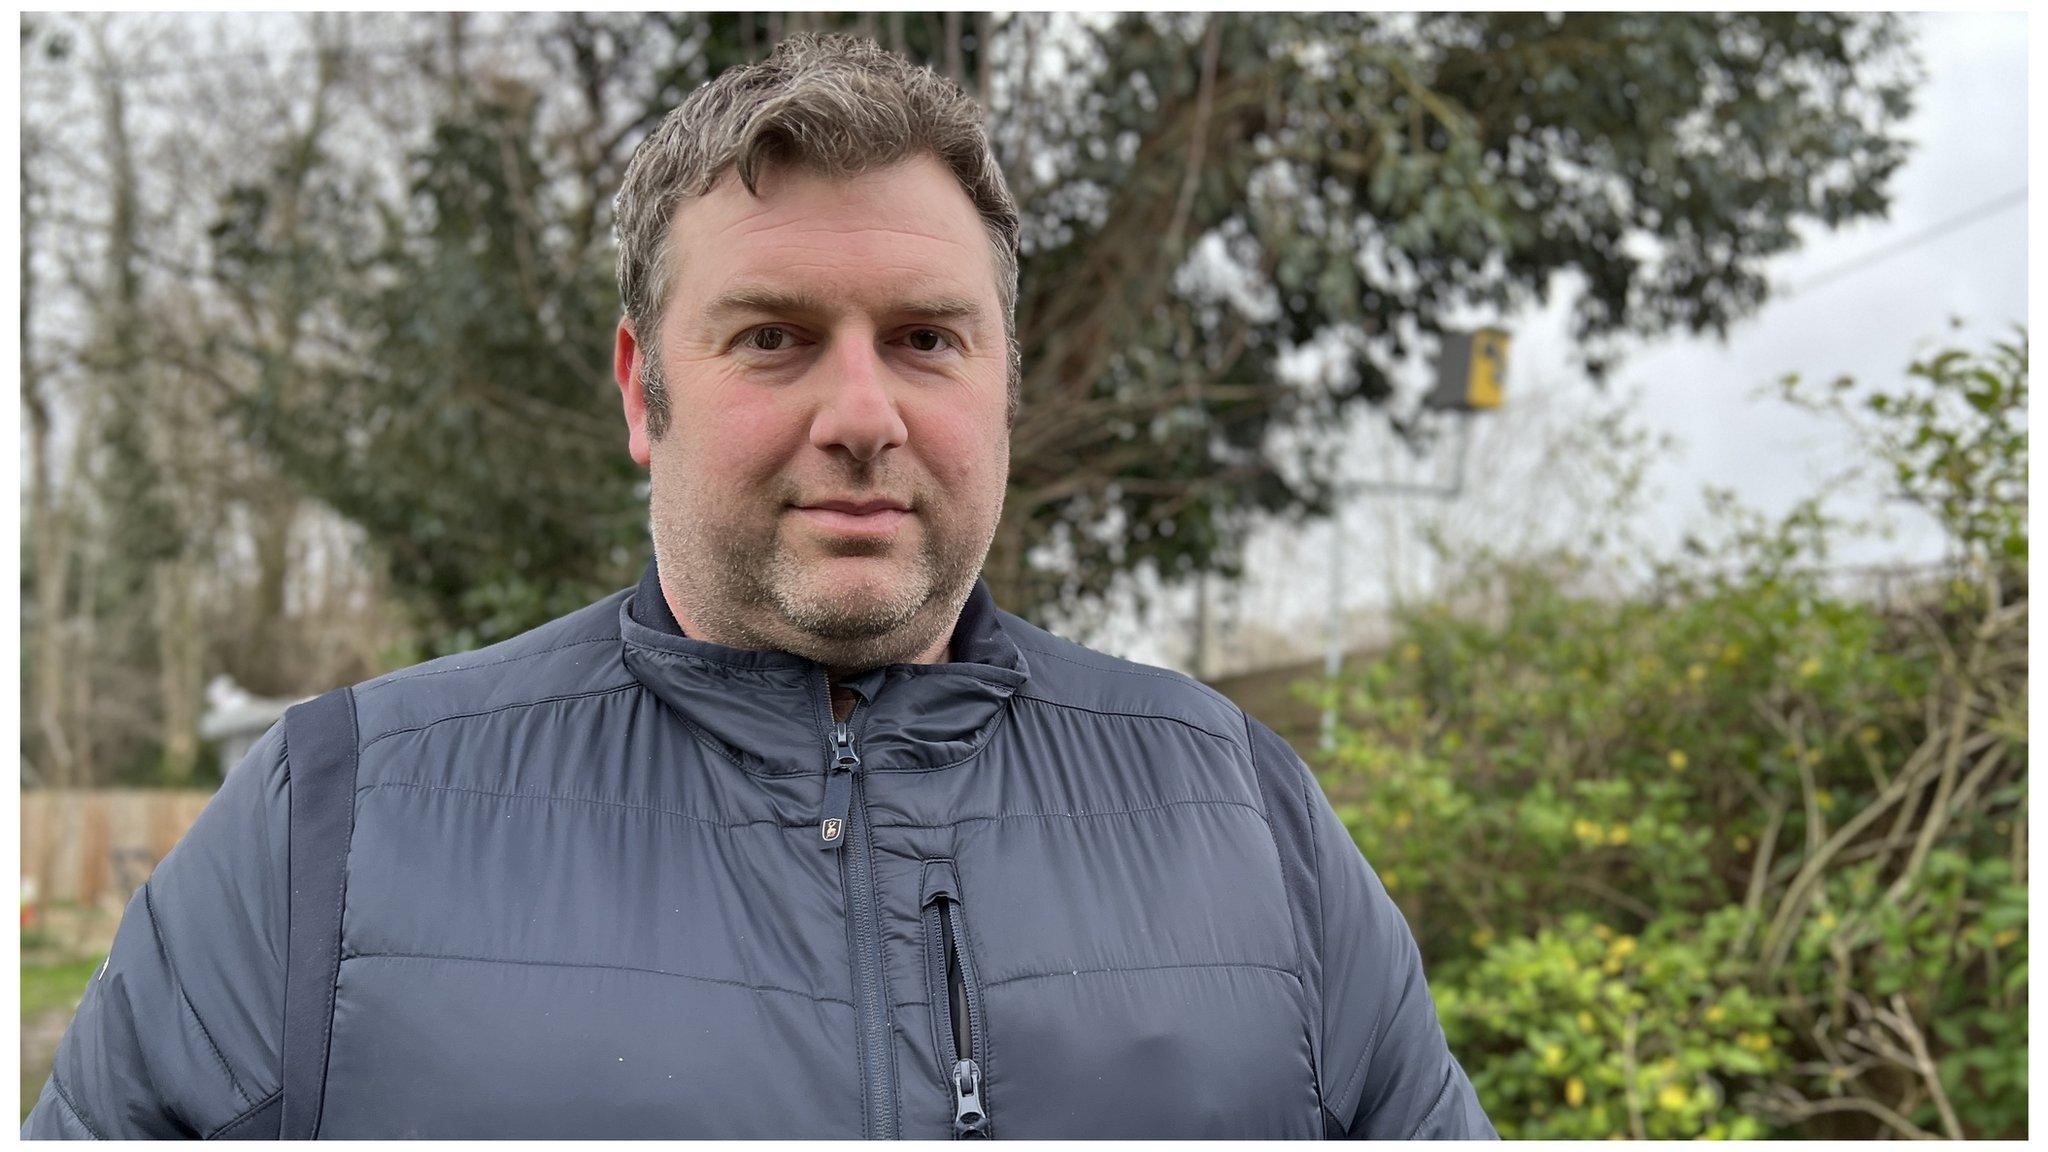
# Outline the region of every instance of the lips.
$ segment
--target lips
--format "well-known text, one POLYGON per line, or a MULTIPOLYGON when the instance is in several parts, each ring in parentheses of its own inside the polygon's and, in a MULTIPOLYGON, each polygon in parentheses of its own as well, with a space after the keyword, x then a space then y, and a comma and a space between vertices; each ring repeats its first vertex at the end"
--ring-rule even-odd
POLYGON ((792 510, 799 518, 817 528, 836 535, 851 536, 889 536, 912 515, 903 503, 887 499, 831 499, 811 502, 794 506, 792 510))
POLYGON ((797 506, 801 508, 831 511, 857 516, 864 516, 887 511, 907 511, 906 505, 888 499, 873 499, 864 501, 842 500, 815 501, 797 506))

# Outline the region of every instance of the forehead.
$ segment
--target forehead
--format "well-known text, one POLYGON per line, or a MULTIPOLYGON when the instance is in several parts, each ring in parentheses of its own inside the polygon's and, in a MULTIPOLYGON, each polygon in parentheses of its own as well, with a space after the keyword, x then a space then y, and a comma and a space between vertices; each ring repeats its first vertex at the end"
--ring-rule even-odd
POLYGON ((705 195, 682 202, 669 237, 673 274, 670 308, 687 312, 736 289, 784 287, 848 298, 931 291, 995 301, 995 265, 989 237, 973 204, 950 171, 928 154, 853 176, 834 176, 786 166, 771 168, 758 177, 756 196, 729 172, 705 195))

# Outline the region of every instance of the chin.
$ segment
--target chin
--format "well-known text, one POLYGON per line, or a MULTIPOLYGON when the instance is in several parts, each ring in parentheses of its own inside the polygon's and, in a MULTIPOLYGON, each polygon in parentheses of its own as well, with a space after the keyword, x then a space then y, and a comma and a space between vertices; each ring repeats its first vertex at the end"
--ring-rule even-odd
POLYGON ((801 631, 824 639, 843 640, 884 637, 910 623, 931 598, 931 583, 923 573, 894 566, 867 566, 881 570, 861 574, 814 573, 798 587, 791 588, 778 598, 788 621, 801 631))
POLYGON ((824 556, 801 562, 796 579, 789 582, 798 593, 817 601, 840 600, 855 602, 900 596, 907 587, 928 588, 933 582, 932 574, 915 556, 898 553, 880 555, 824 556))

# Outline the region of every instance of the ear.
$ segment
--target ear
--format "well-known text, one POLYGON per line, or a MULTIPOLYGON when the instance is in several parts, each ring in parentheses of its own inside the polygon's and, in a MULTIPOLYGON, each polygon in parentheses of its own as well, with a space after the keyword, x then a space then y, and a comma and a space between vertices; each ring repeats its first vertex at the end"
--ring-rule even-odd
POLYGON ((629 455, 641 468, 649 467, 651 456, 645 395, 642 384, 643 365, 639 362, 644 353, 626 320, 622 318, 618 325, 615 342, 614 373, 621 393, 623 410, 629 433, 629 455))

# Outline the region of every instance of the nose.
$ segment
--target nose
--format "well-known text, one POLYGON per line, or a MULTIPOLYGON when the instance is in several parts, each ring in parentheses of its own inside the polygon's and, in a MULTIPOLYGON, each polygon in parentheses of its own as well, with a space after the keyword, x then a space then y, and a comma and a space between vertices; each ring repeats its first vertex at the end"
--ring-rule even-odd
POLYGON ((869 340, 840 340, 820 365, 822 396, 810 426, 810 442, 826 453, 840 448, 862 463, 872 460, 886 450, 904 444, 908 434, 891 390, 893 379, 869 340))

